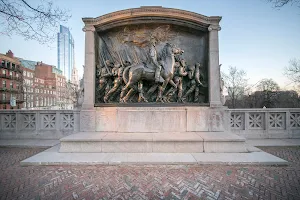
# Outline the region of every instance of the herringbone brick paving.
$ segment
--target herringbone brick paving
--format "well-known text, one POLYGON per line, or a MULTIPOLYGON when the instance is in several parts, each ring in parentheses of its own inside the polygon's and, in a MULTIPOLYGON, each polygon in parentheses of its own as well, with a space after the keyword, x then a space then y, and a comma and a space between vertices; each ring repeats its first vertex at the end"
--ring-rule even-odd
POLYGON ((281 166, 229 165, 153 165, 139 166, 127 165, 105 166, 101 165, 87 166, 30 166, 24 167, 20 166, 20 161, 44 150, 39 148, 0 148, 0 199, 76 199, 80 200, 99 199, 300 199, 300 147, 264 147, 260 149, 282 158, 291 162, 286 166, 281 166))

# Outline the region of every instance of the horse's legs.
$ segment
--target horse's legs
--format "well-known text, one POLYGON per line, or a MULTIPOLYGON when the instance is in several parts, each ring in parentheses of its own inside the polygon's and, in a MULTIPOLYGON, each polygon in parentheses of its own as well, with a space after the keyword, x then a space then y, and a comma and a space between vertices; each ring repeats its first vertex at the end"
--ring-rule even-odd
POLYGON ((162 96, 165 89, 168 83, 170 78, 169 78, 165 79, 165 80, 162 85, 162 86, 159 87, 159 91, 158 96, 156 101, 159 102, 164 102, 162 100, 162 96))
POLYGON ((136 81, 132 79, 130 79, 126 85, 124 89, 123 87, 120 97, 120 101, 126 103, 134 92, 137 91, 138 91, 138 89, 136 85, 135 86, 136 81), (124 94, 126 93, 129 88, 131 88, 128 92, 126 95, 124 94), (125 95, 125 97, 123 97, 124 95, 125 95))
POLYGON ((137 90, 135 90, 132 88, 131 88, 123 99, 122 99, 124 103, 127 103, 130 98, 136 91, 137 90))

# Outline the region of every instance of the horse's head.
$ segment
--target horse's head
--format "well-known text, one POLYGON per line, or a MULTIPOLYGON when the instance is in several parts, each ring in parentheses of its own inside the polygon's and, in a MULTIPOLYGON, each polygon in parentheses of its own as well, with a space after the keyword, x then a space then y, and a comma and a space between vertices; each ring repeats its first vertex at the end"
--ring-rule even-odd
POLYGON ((184 51, 179 48, 175 45, 174 44, 166 43, 166 44, 162 50, 162 59, 167 57, 171 57, 173 55, 178 54, 182 54, 184 51))
POLYGON ((172 53, 175 54, 182 54, 185 52, 183 50, 178 47, 174 44, 170 44, 170 45, 172 49, 172 53))

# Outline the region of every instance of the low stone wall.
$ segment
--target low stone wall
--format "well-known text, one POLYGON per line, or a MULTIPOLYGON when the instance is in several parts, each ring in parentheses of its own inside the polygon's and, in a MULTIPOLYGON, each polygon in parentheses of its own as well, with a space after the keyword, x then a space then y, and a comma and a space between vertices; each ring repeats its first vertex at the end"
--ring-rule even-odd
POLYGON ((0 139, 59 139, 63 137, 79 131, 79 127, 80 111, 78 110, 0 110, 0 139))
POLYGON ((130 132, 134 131, 149 132, 157 132, 156 128, 170 128, 171 132, 200 131, 215 131, 228 130, 233 133, 248 138, 300 138, 300 109, 293 108, 287 109, 226 109, 222 112, 207 108, 185 107, 181 108, 164 108, 162 112, 167 113, 165 118, 157 122, 156 113, 162 111, 159 107, 149 112, 152 109, 132 108, 128 109, 124 108, 98 108, 92 111, 82 111, 82 113, 78 110, 0 110, 0 139, 59 139, 63 137, 80 131, 80 125, 83 131, 95 131, 99 132, 106 131, 117 131, 130 132), (133 126, 129 124, 140 121, 139 126, 133 126), (151 123, 145 123, 150 120, 151 123), (136 114, 143 112, 142 114, 136 114))
POLYGON ((275 108, 273 109, 229 109, 230 119, 229 129, 232 133, 249 138, 300 138, 300 108, 275 108))

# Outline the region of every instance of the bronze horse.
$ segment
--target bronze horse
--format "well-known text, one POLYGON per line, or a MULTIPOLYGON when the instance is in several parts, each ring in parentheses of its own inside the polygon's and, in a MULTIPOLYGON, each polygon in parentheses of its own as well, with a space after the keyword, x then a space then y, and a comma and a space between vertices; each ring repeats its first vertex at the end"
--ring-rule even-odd
MULTIPOLYGON (((126 67, 123 74, 123 79, 126 84, 122 91, 120 95, 120 102, 126 103, 130 97, 135 91, 139 90, 136 85, 144 80, 155 82, 155 66, 151 63, 147 63, 147 67, 142 63, 140 64, 134 65, 126 67), (129 90, 128 94, 126 92, 129 90)), ((175 60, 174 55, 182 53, 182 50, 168 43, 167 42, 162 51, 161 61, 159 63, 163 66, 160 75, 161 75, 160 82, 162 82, 162 86, 159 86, 158 96, 156 102, 163 102, 162 96, 168 83, 169 83, 176 88, 176 84, 172 81, 174 73, 175 60)), ((146 102, 147 100, 143 97, 146 102)))

